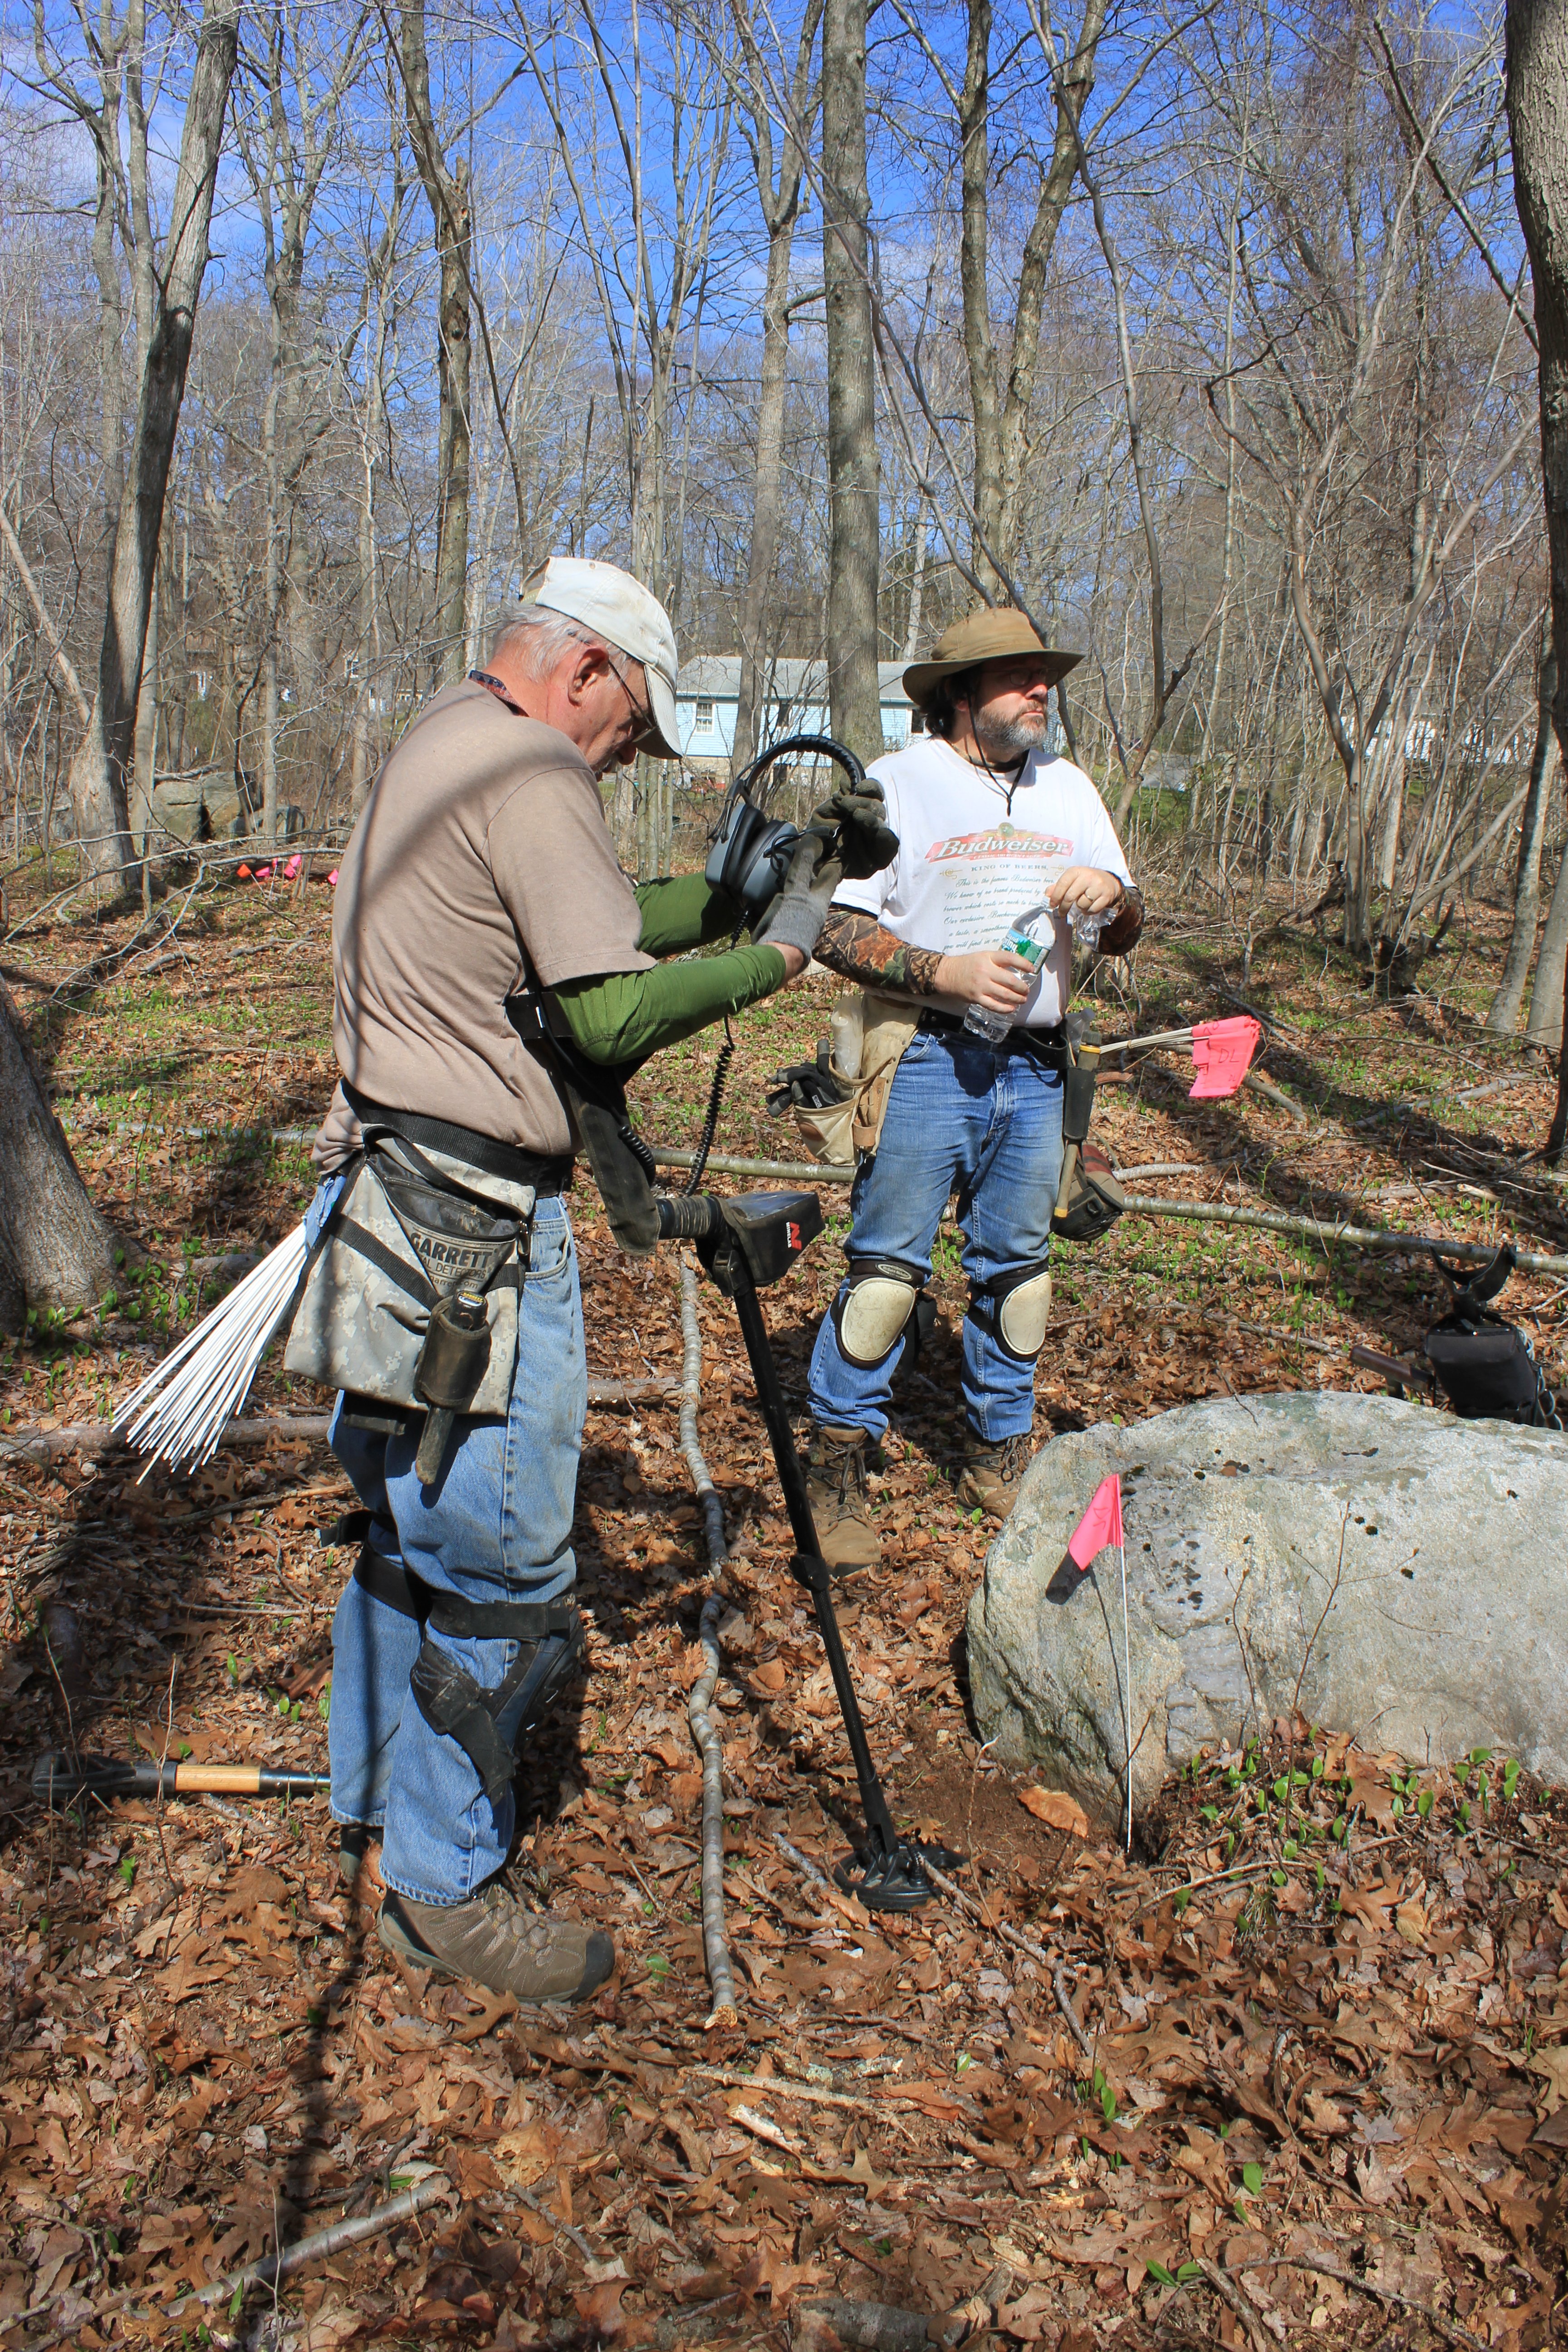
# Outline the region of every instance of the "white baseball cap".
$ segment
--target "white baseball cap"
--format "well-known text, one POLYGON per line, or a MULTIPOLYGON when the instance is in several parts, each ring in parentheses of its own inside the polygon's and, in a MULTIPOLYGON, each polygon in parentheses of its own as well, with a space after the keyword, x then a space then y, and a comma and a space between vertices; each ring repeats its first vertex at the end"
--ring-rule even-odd
POLYGON ((521 601, 548 609, 582 624, 643 667, 658 740, 643 744, 658 757, 679 758, 676 712, 678 651, 672 623, 663 604, 626 571, 603 561, 555 556, 548 561, 525 582, 521 601))

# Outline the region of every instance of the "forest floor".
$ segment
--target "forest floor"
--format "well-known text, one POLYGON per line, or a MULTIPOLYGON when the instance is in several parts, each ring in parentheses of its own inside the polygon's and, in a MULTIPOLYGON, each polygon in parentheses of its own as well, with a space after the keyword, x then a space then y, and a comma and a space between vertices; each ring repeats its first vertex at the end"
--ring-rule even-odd
MULTIPOLYGON (((801 1872, 843 1852, 855 1785, 730 1308, 704 1289, 701 1442, 729 1515, 723 1714, 730 1930, 743 1985, 740 2028, 710 2030, 698 1899, 700 1780, 684 1712, 708 1574, 678 1431, 679 1267, 618 1257, 591 1192, 575 1192, 591 1372, 656 1386, 587 1420, 575 1538, 592 1672, 519 1783, 523 1851, 555 1902, 614 1928, 618 1972, 584 2011, 519 2011, 395 1966, 340 1879, 327 1807, 215 1798, 41 1809, 29 1785, 43 1749, 311 1765, 324 1759, 331 1612, 353 1557, 331 1539, 349 1491, 325 1445, 304 1439, 228 1449, 195 1476, 146 1478, 112 1452, 4 1459, 5 1434, 100 1420, 234 1273, 297 1223, 310 1185, 307 1150, 270 1131, 314 1128, 330 1093, 330 895, 226 887, 153 942, 67 908, 28 927, 46 893, 14 877, 3 968, 93 1192, 128 1245, 121 1294, 102 1315, 5 1343, 0 1358, 0 2344, 904 2345, 928 2339, 1049 2346, 1540 2346, 1563 2339, 1568 2121, 1568 1803, 1499 1755, 1419 1777, 1298 1723, 1271 1725, 1175 1782, 1131 1861, 984 1755, 967 1713, 963 1629, 988 1540, 953 1500, 953 1373, 963 1290, 950 1234, 938 1244, 939 1332, 902 1393, 877 1493, 887 1564, 845 1601, 846 1642, 896 1814, 962 1853, 963 1902, 875 1917, 801 1872), (419 2215, 308 2263, 279 2287, 210 2291, 247 2262, 428 2181, 440 2191, 419 2215)), ((1310 926, 1255 936, 1245 985, 1233 935, 1160 918, 1132 967, 1144 1026, 1259 1006, 1274 1020, 1262 1066, 1307 1122, 1258 1096, 1189 1102, 1190 1066, 1166 1055, 1102 1090, 1098 1135, 1141 1192, 1227 1199, 1563 1252, 1563 1189, 1533 1161, 1553 1098, 1547 1061, 1480 1029, 1505 927, 1481 908, 1398 1002, 1375 1001, 1310 926)), ((1349 1346, 1407 1347, 1443 1309, 1430 1262, 1126 1217, 1095 1251, 1059 1254, 1055 1322, 1040 1365, 1037 1438, 1218 1394, 1359 1385, 1349 1346)), ((718 1150, 796 1159, 794 1131, 763 1110, 764 1079, 816 1047, 836 986, 816 977, 743 1018, 718 1150)), ((830 1229, 765 1304, 791 1401, 838 1269, 844 1196, 826 1192, 830 1229)), ((694 1142, 714 1041, 701 1039, 650 1066, 639 1116, 660 1142, 694 1142)), ((1503 1301, 1564 1378, 1564 1283, 1517 1277, 1503 1301)), ((321 1412, 269 1358, 247 1411, 321 1412)))

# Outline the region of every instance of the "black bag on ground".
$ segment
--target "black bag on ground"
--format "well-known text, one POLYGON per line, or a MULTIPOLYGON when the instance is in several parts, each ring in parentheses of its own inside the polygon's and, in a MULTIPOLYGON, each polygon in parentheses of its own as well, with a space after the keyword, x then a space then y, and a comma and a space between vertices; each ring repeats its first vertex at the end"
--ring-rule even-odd
POLYGON ((1466 1282, 1462 1270, 1447 1265, 1435 1247, 1430 1254, 1453 1295, 1450 1314, 1426 1335, 1425 1352, 1458 1417, 1499 1419, 1530 1426, 1561 1428, 1554 1395, 1545 1385, 1529 1341, 1521 1330, 1493 1310, 1489 1304, 1506 1284, 1516 1265, 1512 1246, 1505 1244, 1489 1265, 1466 1282))

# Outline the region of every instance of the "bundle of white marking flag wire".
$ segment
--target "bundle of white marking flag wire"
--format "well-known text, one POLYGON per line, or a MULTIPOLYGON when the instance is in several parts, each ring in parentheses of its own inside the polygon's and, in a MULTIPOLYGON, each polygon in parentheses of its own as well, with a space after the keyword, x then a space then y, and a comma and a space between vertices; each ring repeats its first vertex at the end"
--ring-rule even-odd
POLYGON ((117 1410, 112 1426, 133 1448, 150 1456, 140 1477, 143 1480, 158 1461, 198 1465, 212 1458, 226 1423, 244 1402, 261 1356, 278 1327, 292 1307, 308 1254, 307 1230, 302 1223, 240 1282, 137 1387, 117 1410))

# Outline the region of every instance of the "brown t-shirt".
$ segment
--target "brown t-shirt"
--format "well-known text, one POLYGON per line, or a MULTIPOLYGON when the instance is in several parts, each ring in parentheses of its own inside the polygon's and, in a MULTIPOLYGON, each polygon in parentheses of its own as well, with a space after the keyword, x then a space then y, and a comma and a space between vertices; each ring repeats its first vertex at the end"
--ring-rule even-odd
MULTIPOLYGON (((416 719, 378 775, 341 863, 333 922, 334 1047, 342 1072, 360 1094, 381 1105, 431 1116, 541 1154, 571 1150, 569 1124, 551 1079, 514 1031, 503 1008, 529 966, 543 983, 648 968, 654 960, 638 950, 641 917, 631 885, 618 866, 594 773, 563 733, 509 710, 487 688, 468 680, 442 690, 416 719)), ((358 1125, 339 1087, 313 1149, 318 1165, 331 1171, 358 1145, 358 1125)))

